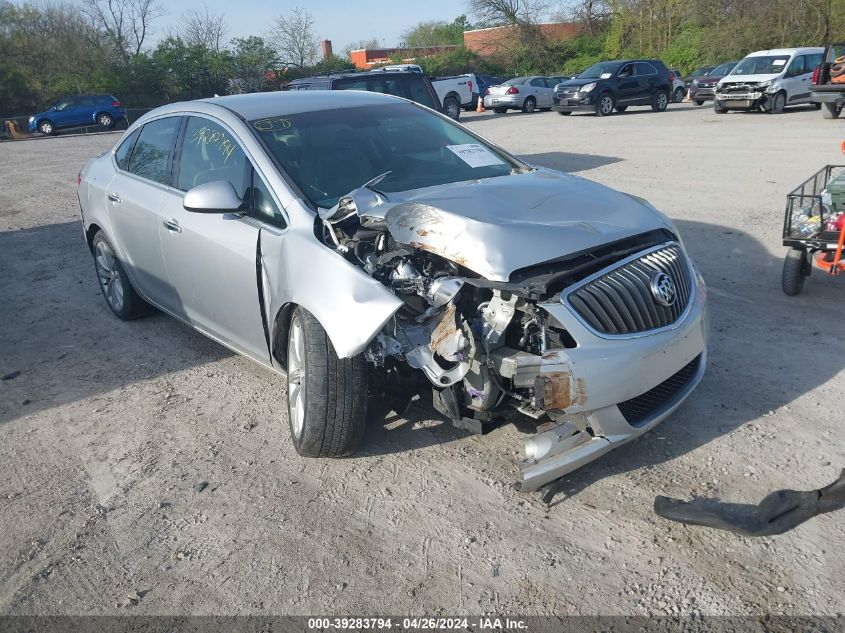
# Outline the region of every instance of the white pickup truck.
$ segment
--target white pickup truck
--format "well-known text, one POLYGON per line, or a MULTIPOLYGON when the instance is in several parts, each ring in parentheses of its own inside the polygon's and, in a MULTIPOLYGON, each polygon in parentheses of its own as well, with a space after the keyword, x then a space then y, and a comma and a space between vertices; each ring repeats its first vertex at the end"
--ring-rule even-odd
MULTIPOLYGON (((473 100, 473 93, 478 91, 477 82, 473 73, 455 76, 441 77, 428 77, 440 100, 445 114, 454 120, 458 120, 462 109, 470 105, 473 100)), ((424 74, 422 68, 416 64, 398 64, 385 66, 372 72, 385 71, 400 71, 424 74)))

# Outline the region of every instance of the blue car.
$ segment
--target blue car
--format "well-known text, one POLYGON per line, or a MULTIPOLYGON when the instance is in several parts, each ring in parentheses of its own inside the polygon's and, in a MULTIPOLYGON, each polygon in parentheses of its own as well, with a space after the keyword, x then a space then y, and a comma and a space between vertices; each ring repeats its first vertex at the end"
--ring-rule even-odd
POLYGON ((106 128, 113 128, 118 121, 126 118, 126 114, 119 100, 109 95, 86 95, 63 98, 56 102, 49 110, 37 114, 29 118, 29 131, 34 132, 38 131, 45 135, 50 135, 61 129, 76 127, 96 125, 106 128))

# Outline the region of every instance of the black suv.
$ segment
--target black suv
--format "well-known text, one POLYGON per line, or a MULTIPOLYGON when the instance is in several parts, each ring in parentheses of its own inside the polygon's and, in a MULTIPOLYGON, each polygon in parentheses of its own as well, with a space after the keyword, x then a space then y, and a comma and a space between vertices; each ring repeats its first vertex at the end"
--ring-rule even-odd
POLYGON ((359 90, 393 95, 414 101, 439 112, 443 111, 437 94, 426 76, 418 73, 397 71, 381 71, 379 72, 356 72, 342 73, 292 80, 282 89, 287 90, 359 90))
POLYGON ((623 112, 630 106, 650 105, 655 112, 664 111, 670 101, 672 90, 672 83, 669 70, 660 60, 643 60, 602 61, 588 68, 576 78, 558 84, 555 89, 553 109, 565 116, 578 111, 593 111, 599 116, 608 116, 614 111, 623 112))

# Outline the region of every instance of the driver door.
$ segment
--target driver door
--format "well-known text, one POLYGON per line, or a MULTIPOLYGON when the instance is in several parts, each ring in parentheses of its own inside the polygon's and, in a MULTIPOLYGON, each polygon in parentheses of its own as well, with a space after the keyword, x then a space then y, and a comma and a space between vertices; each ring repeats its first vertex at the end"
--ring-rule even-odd
POLYGON ((233 132, 215 120, 199 116, 187 117, 181 137, 181 147, 173 187, 165 194, 160 213, 161 221, 158 229, 167 275, 177 294, 177 315, 224 344, 264 364, 270 363, 260 308, 256 265, 260 223, 251 216, 253 167, 233 132), (185 192, 200 184, 222 180, 230 183, 244 203, 243 211, 232 213, 199 213, 187 211, 183 205, 185 192))
POLYGON ((616 102, 620 105, 627 105, 636 101, 639 95, 639 84, 635 70, 635 64, 633 62, 625 64, 618 69, 617 80, 616 102))

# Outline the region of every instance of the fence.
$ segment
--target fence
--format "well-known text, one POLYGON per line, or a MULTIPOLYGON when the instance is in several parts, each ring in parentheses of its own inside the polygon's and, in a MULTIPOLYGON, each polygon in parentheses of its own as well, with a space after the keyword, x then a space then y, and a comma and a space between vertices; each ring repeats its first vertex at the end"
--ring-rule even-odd
MULTIPOLYGON (((4 141, 8 140, 12 140, 5 126, 5 121, 10 121, 15 123, 19 131, 25 134, 29 133, 29 115, 20 115, 18 116, 8 116, 0 117, 0 140, 4 141)), ((126 108, 126 120, 122 120, 118 122, 113 129, 120 130, 125 129, 145 113, 149 112, 153 108, 126 108)), ((67 128, 56 132, 60 135, 65 134, 86 134, 97 133, 105 131, 101 126, 92 125, 90 126, 67 128)), ((35 133, 33 137, 41 137, 40 133, 35 133)))

